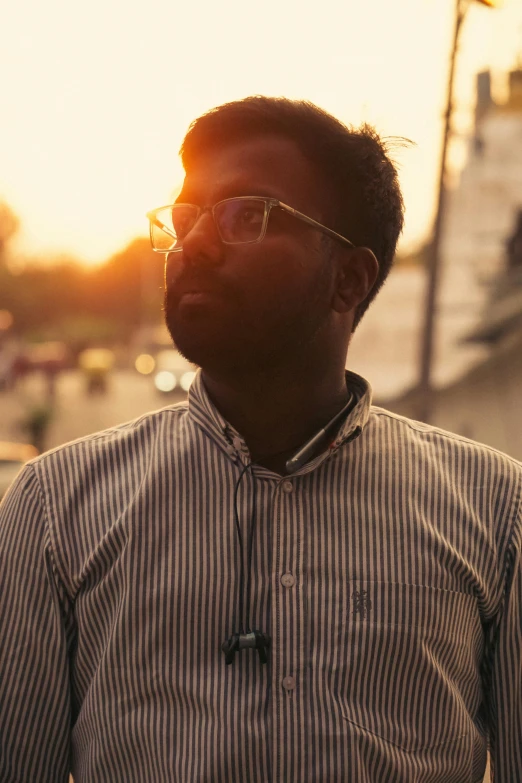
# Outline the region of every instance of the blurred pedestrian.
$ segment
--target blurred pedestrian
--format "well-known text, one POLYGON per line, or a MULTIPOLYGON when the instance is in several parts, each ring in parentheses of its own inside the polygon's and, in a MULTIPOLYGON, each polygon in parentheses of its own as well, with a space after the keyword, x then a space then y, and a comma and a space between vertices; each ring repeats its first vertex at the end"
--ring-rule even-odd
POLYGON ((372 406, 369 382, 344 368, 351 335, 389 272, 403 223, 403 201, 388 147, 371 127, 348 128, 312 104, 256 96, 222 106, 194 121, 182 145, 185 181, 176 203, 149 213, 153 248, 166 254, 165 320, 178 350, 200 367, 187 401, 64 446, 30 462, 0 507, 0 781, 65 781, 71 769, 77 783, 178 781, 314 783, 469 782, 482 780, 489 743, 496 783, 522 781, 522 465, 490 448, 372 406))

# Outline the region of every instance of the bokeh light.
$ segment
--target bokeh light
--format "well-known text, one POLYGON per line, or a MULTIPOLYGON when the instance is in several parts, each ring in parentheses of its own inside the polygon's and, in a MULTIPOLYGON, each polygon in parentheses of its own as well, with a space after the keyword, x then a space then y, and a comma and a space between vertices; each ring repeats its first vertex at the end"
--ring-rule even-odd
POLYGON ((151 374, 154 370, 155 366, 155 360, 153 356, 149 354, 140 354, 135 361, 135 368, 140 374, 147 375, 151 374))

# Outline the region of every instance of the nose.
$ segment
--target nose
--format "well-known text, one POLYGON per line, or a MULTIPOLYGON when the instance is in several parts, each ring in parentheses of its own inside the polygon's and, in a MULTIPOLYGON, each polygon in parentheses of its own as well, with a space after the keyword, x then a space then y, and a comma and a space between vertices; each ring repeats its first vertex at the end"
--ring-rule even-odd
POLYGON ((221 263, 223 258, 224 246, 221 240, 212 214, 209 210, 204 210, 194 225, 184 238, 182 250, 180 254, 187 263, 205 265, 217 265, 221 263))

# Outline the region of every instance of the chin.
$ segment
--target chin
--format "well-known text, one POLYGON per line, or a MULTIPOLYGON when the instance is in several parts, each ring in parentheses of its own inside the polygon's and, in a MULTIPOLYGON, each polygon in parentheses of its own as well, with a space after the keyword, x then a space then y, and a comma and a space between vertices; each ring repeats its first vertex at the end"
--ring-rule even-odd
POLYGON ((261 332, 245 321, 228 318, 226 311, 214 312, 197 309, 180 312, 174 300, 166 297, 164 311, 166 326, 177 349, 189 361, 210 374, 233 378, 243 374, 252 375, 273 370, 281 360, 281 340, 280 335, 269 340, 265 331, 261 332))
POLYGON ((166 314, 166 325, 176 348, 187 360, 204 370, 222 372, 241 365, 243 356, 239 360, 234 358, 237 354, 237 348, 231 340, 229 335, 220 334, 221 330, 209 327, 197 328, 193 325, 179 323, 177 319, 166 314))

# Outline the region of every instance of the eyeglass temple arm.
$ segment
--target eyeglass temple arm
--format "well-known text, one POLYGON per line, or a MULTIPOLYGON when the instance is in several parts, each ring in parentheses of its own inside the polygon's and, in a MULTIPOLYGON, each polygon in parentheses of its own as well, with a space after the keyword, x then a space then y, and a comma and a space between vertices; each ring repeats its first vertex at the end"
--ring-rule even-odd
POLYGON ((340 241, 350 247, 355 249, 355 245, 349 240, 331 229, 330 229, 295 209, 279 201, 278 204, 281 208, 288 212, 297 218, 320 230, 326 234, 340 241))
POLYGON ((175 233, 171 231, 168 227, 159 220, 153 212, 149 212, 145 215, 154 225, 162 230, 170 236, 175 239, 177 239, 175 233))

